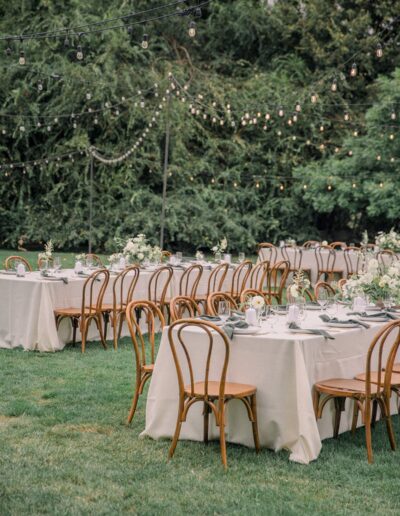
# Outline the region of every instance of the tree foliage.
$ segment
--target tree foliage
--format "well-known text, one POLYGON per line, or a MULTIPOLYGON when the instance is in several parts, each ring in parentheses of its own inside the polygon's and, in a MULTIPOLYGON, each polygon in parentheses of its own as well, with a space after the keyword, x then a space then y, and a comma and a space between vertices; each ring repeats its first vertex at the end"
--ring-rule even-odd
MULTIPOLYGON (((63 248, 84 248, 88 241, 89 201, 89 160, 85 150, 92 144, 110 157, 122 154, 142 134, 170 85, 167 76, 171 71, 180 83, 189 85, 188 93, 198 101, 199 115, 190 114, 190 98, 184 104, 174 93, 169 110, 171 134, 166 221, 166 247, 188 250, 210 245, 226 234, 231 250, 252 249, 258 241, 295 237, 300 240, 317 237, 358 240, 363 229, 374 231, 396 225, 399 209, 396 172, 398 168, 398 131, 390 113, 400 107, 400 78, 396 36, 399 1, 321 0, 279 0, 272 6, 262 0, 213 0, 197 21, 198 37, 193 41, 187 34, 187 18, 176 17, 145 27, 150 36, 149 51, 139 47, 144 28, 115 30, 82 39, 84 61, 76 62, 76 39, 65 49, 62 41, 34 41, 23 43, 28 65, 18 66, 19 42, 11 44, 12 56, 1 54, 2 86, 0 93, 0 162, 0 244, 12 247, 23 233, 32 247, 51 237, 63 248), (41 159, 78 150, 83 154, 63 161, 12 169, 6 163, 41 159), (120 107, 99 114, 97 125, 88 109, 103 109, 107 102, 120 107), (296 123, 289 124, 298 101, 302 106, 296 123), (379 41, 383 44, 384 56, 378 60, 374 52, 379 41), (241 118, 247 113, 258 122, 242 125, 241 118), (87 113, 74 120, 53 115, 87 113), (354 61, 359 73, 351 79, 348 73, 354 61), (350 123, 343 123, 343 113, 349 112, 350 123), (50 117, 40 128, 36 127, 46 114, 50 117), (336 79, 339 91, 331 92, 331 85, 336 79), (309 102, 312 93, 319 95, 316 103, 309 102), (154 96, 154 83, 158 84, 159 97, 154 96), (281 105, 285 116, 276 113, 281 105)), ((141 148, 127 160, 113 167, 95 162, 93 238, 95 248, 112 250, 114 237, 144 232, 155 242, 159 239, 166 118, 165 106, 141 148)), ((81 0, 25 0, 0 7, 0 34, 28 33, 98 21, 132 11, 132 2, 81 0)), ((149 1, 135 1, 135 11, 149 7, 149 1)))

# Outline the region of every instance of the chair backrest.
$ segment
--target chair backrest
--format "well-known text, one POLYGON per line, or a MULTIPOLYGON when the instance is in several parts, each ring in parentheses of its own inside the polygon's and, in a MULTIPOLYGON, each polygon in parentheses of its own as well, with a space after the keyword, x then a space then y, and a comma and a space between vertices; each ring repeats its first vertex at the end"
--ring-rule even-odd
POLYGON ((179 296, 188 296, 194 299, 196 295, 199 282, 203 273, 203 267, 198 264, 190 266, 188 269, 187 268, 181 277, 179 284, 179 296))
POLYGON ((41 258, 38 258, 38 269, 40 269, 42 264, 46 261, 50 264, 52 264, 54 262, 54 258, 53 257, 43 258, 39 257, 41 258))
POLYGON ((240 304, 242 304, 246 303, 249 299, 254 297, 257 296, 261 296, 264 300, 267 305, 271 304, 270 303, 270 299, 267 293, 261 291, 256 289, 250 288, 249 288, 242 291, 240 297, 240 304))
POLYGON ((257 263, 253 268, 250 274, 249 288, 254 289, 261 290, 261 291, 265 289, 267 284, 267 277, 270 263, 267 259, 266 261, 262 261, 257 263))
POLYGON ((327 245, 321 245, 315 249, 315 256, 317 264, 318 272, 322 271, 326 272, 333 271, 336 259, 336 251, 327 245))
POLYGON ((329 246, 333 249, 344 250, 346 247, 347 249, 347 244, 344 242, 338 241, 336 241, 329 244, 329 246))
POLYGON ((163 304, 165 303, 167 291, 171 281, 173 274, 173 269, 168 266, 162 266, 151 275, 148 286, 148 300, 156 303, 163 304))
MULTIPOLYGON (((209 388, 209 382, 214 381, 219 381, 219 399, 221 403, 225 393, 225 384, 230 352, 230 347, 228 339, 225 333, 217 326, 209 322, 192 319, 183 319, 174 322, 169 328, 168 335, 170 345, 177 373, 180 399, 183 403, 185 389, 185 385, 189 382, 191 396, 194 397, 195 388, 194 384, 199 381, 204 382, 204 396, 196 399, 203 399, 208 400, 209 388), (199 356, 199 345, 192 346, 193 334, 189 329, 194 328, 201 331, 204 344, 204 361, 199 356), (192 353, 195 348, 195 354, 193 362, 192 360, 192 353)), ((196 335, 196 341, 200 336, 196 335)))
POLYGON ((220 291, 221 292, 213 292, 208 296, 207 301, 207 313, 210 315, 218 315, 218 302, 223 301, 229 303, 231 310, 237 310, 238 306, 235 300, 228 293, 220 291))
POLYGON ((371 372, 377 371, 377 378, 373 380, 379 396, 383 392, 389 401, 391 394, 391 380, 393 367, 400 344, 400 320, 396 320, 385 325, 377 334, 372 341, 367 354, 366 365, 366 394, 369 398, 371 394, 371 372))
POLYGON ((341 291, 343 292, 344 287, 346 284, 348 280, 347 279, 341 278, 338 282, 338 286, 340 290, 341 291))
POLYGON ((397 255, 391 250, 381 250, 383 251, 379 251, 376 255, 376 259, 377 259, 380 266, 384 267, 388 267, 392 265, 393 261, 397 261, 398 259, 397 255))
POLYGON ((86 280, 83 287, 82 300, 82 315, 86 313, 86 315, 92 315, 96 313, 100 313, 103 302, 104 294, 108 284, 110 275, 109 271, 105 269, 100 269, 100 270, 93 272, 86 280))
POLYGON ((8 257, 7 257, 4 264, 5 270, 16 269, 19 263, 22 263, 28 271, 32 271, 32 268, 28 261, 23 257, 19 256, 10 256, 8 257))
POLYGON ((302 249, 296 246, 290 245, 286 245, 281 248, 282 254, 284 260, 289 262, 291 270, 296 270, 294 271, 300 270, 302 265, 303 251, 302 249))
POLYGON ((304 242, 302 247, 306 249, 314 248, 320 245, 320 242, 315 240, 309 240, 305 242, 304 242))
POLYGON ((100 257, 97 255, 93 253, 90 253, 86 254, 86 260, 92 260, 93 264, 94 265, 100 267, 104 267, 104 265, 100 257))
MULTIPOLYGON (((305 289, 304 292, 304 296, 305 300, 311 302, 315 302, 316 300, 314 293, 310 290, 309 289, 305 289)), ((296 298, 293 297, 290 292, 290 289, 288 289, 286 294, 288 303, 295 303, 296 299, 296 298)))
POLYGON ((154 365, 155 359, 155 342, 157 319, 161 329, 165 326, 165 319, 159 308, 152 301, 131 301, 126 308, 126 319, 130 333, 135 353, 136 365, 137 371, 141 367, 148 364, 150 358, 150 363, 154 365), (136 318, 138 311, 142 314, 147 326, 146 338, 144 338, 143 332, 136 318), (150 349, 150 357, 147 356, 146 351, 148 346, 150 349))
POLYGON ((343 253, 346 266, 347 276, 348 277, 359 273, 363 259, 362 261, 362 255, 359 248, 351 246, 345 248, 343 253))
POLYGON ((139 278, 140 270, 138 266, 129 266, 117 275, 114 281, 113 288, 113 303, 114 309, 118 306, 123 306, 129 304, 132 300, 133 294, 139 278))
POLYGON ((272 266, 277 261, 278 251, 277 247, 274 244, 265 242, 266 243, 262 243, 258 244, 258 255, 260 260, 263 261, 268 261, 272 266))
POLYGON ((194 299, 188 296, 177 296, 172 298, 169 305, 170 309, 171 320, 173 321, 184 318, 191 318, 200 315, 200 309, 198 304, 194 300, 194 299))
POLYGON ((252 269, 253 265, 250 260, 245 260, 236 268, 232 277, 231 287, 229 292, 231 296, 235 297, 236 296, 240 296, 241 292, 246 288, 246 284, 252 269))
POLYGON ((336 292, 334 288, 328 283, 323 281, 318 281, 314 287, 314 294, 315 298, 318 298, 318 294, 321 289, 326 290, 329 295, 331 296, 335 296, 336 294, 336 292))
POLYGON ((213 269, 209 277, 207 291, 207 296, 213 292, 220 291, 222 290, 223 284, 227 274, 229 266, 227 263, 222 263, 213 269))
POLYGON ((282 297, 282 294, 285 287, 287 278, 290 271, 290 263, 285 260, 273 264, 275 265, 269 269, 267 280, 267 291, 269 294, 274 293, 278 295, 278 297, 282 297))

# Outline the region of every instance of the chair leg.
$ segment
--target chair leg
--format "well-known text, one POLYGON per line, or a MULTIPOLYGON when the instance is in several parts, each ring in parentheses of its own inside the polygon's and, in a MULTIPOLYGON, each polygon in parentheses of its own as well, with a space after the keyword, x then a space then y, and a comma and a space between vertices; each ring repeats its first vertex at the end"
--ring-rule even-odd
POLYGON ((222 463, 225 469, 227 469, 227 454, 226 449, 225 426, 225 407, 224 402, 220 403, 219 416, 220 422, 219 420, 220 436, 220 441, 221 457, 222 463))
POLYGON ((316 419, 318 419, 318 412, 319 406, 320 394, 314 387, 313 392, 313 404, 315 416, 316 419))
POLYGON ((372 428, 376 427, 375 426, 377 414, 378 402, 375 398, 372 403, 372 407, 371 424, 372 428))
POLYGON ((107 345, 105 339, 102 327, 102 318, 100 314, 96 314, 95 320, 96 320, 97 325, 100 336, 101 342, 103 346, 104 349, 107 349, 107 345))
POLYGON ((358 403, 356 399, 354 399, 353 414, 352 424, 351 431, 353 435, 355 434, 357 426, 358 419, 359 409, 358 403))
POLYGON ((203 416, 204 420, 203 433, 203 437, 204 443, 208 444, 209 430, 209 416, 210 410, 209 405, 205 402, 204 401, 203 416))
POLYGON ((346 398, 336 397, 335 399, 334 397, 335 411, 334 433, 334 438, 338 438, 340 425, 341 416, 341 412, 344 411, 346 398))
POLYGON ((73 336, 73 347, 75 347, 76 343, 76 332, 79 325, 79 323, 78 319, 74 318, 72 318, 73 336))
POLYGON ((368 461, 370 464, 373 463, 372 438, 371 440, 371 401, 372 400, 368 399, 365 402, 365 426, 366 442, 368 461))
POLYGON ((173 457, 177 444, 179 437, 181 429, 182 423, 182 414, 184 409, 184 405, 183 400, 180 400, 180 402, 178 412, 177 421, 174 435, 168 455, 170 459, 173 457))
POLYGON ((253 435, 256 452, 259 453, 260 449, 259 435, 258 430, 257 406, 256 399, 256 394, 254 394, 251 398, 251 403, 252 415, 253 419, 252 424, 253 435))
POLYGON ((81 352, 85 354, 86 342, 89 325, 88 320, 84 319, 86 320, 82 321, 81 328, 81 334, 82 338, 81 347, 81 352))
POLYGON ((104 327, 104 339, 107 340, 107 335, 108 323, 110 319, 110 314, 109 312, 105 312, 103 313, 104 327))
POLYGON ((382 414, 385 418, 386 422, 387 431, 391 447, 393 451, 396 449, 396 443, 393 428, 391 416, 390 411, 390 399, 387 403, 383 400, 380 400, 380 406, 382 414))

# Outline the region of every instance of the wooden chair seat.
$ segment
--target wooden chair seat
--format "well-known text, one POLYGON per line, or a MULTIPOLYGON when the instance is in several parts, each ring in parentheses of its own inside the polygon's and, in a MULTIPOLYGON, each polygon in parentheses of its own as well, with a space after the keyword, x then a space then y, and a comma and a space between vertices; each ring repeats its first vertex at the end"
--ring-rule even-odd
MULTIPOLYGON (((55 315, 56 315, 67 317, 77 317, 81 316, 82 312, 82 308, 76 308, 70 307, 72 308, 65 308, 55 309, 54 311, 55 315)), ((96 312, 96 307, 92 307, 92 309, 91 310, 89 307, 85 308, 85 314, 88 315, 94 315, 96 312)))
MULTIPOLYGON (((333 378, 335 379, 330 379, 324 380, 315 384, 315 388, 322 393, 330 395, 339 397, 344 396, 348 397, 358 393, 362 396, 365 396, 366 392, 366 385, 364 381, 353 379, 333 378)), ((371 385, 371 395, 377 394, 377 388, 375 385, 371 385)))
MULTIPOLYGON (((393 372, 392 374, 391 381, 391 385, 394 386, 400 385, 400 372, 398 373, 393 372)), ((370 373, 371 382, 375 384, 379 383, 378 382, 378 371, 374 371, 370 373)), ((365 382, 366 378, 366 373, 362 373, 355 376, 356 379, 365 382)), ((381 372, 381 383, 382 383, 384 376, 385 372, 381 372)))
MULTIPOLYGON (((235 398, 237 397, 242 398, 256 394, 256 387, 251 385, 228 382, 225 382, 225 398, 235 398)), ((208 381, 208 396, 211 398, 218 398, 220 390, 220 382, 216 381, 208 381)), ((194 382, 194 396, 202 398, 205 396, 205 382, 194 382)), ((192 392, 190 384, 189 386, 185 386, 185 393, 190 396, 192 392)))
POLYGON ((149 374, 153 373, 154 368, 154 364, 149 364, 147 365, 143 365, 142 368, 145 373, 151 373, 149 374))

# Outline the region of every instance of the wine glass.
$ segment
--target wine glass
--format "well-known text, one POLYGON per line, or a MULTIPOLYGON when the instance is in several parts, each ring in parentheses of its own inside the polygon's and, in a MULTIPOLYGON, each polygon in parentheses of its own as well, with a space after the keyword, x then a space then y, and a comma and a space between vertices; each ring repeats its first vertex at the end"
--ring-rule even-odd
POLYGON ((324 312, 325 312, 329 299, 329 295, 326 289, 322 288, 321 287, 318 291, 317 296, 317 301, 318 303, 321 307, 324 312))
POLYGON ((55 256, 57 257, 54 257, 54 268, 56 272, 59 272, 61 269, 61 258, 59 256, 55 256))
POLYGON ((218 314, 220 318, 225 320, 229 318, 231 309, 230 304, 228 301, 224 300, 220 300, 218 303, 218 314))
POLYGON ((239 252, 238 257, 238 261, 239 263, 243 263, 245 259, 245 253, 243 252, 239 252))
POLYGON ((91 256, 87 256, 86 259, 86 264, 87 268, 91 269, 93 266, 93 257, 91 256))
POLYGON ((182 261, 183 257, 182 252, 176 252, 175 256, 176 258, 176 263, 180 264, 182 261))

